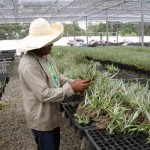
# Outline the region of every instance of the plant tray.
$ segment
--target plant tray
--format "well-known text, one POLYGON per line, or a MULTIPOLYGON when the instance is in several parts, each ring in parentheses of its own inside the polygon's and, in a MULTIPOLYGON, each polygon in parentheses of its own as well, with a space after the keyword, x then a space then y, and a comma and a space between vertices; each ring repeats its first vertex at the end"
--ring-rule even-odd
POLYGON ((148 84, 149 88, 150 91, 150 79, 140 78, 134 78, 132 79, 123 79, 123 80, 125 83, 130 82, 134 83, 132 82, 137 83, 141 83, 139 84, 144 85, 148 84))
POLYGON ((111 135, 107 134, 105 130, 91 129, 85 129, 85 133, 89 141, 93 148, 93 149, 98 150, 150 150, 150 144, 146 144, 146 138, 149 136, 143 133, 136 135, 138 134, 130 135, 115 134, 111 135))
POLYGON ((5 51, 1 51, 0 54, 0 59, 1 61, 6 60, 14 60, 14 55, 15 57, 16 50, 9 50, 5 51))
POLYGON ((99 71, 103 73, 103 72, 107 72, 109 70, 105 67, 100 66, 99 69, 99 71))
POLYGON ((9 81, 9 73, 5 72, 7 73, 0 73, 0 81, 5 82, 3 83, 8 83, 9 81))
POLYGON ((6 76, 3 76, 1 73, 0 75, 0 82, 6 83, 6 76))
POLYGON ((66 98, 60 103, 64 104, 75 105, 79 103, 81 101, 80 97, 81 96, 76 94, 74 95, 66 98))
POLYGON ((115 75, 112 79, 134 79, 135 77, 122 73, 119 73, 115 75))
POLYGON ((66 113, 66 117, 69 118, 70 123, 71 127, 72 125, 76 133, 78 129, 81 139, 83 137, 84 133, 84 129, 87 129, 92 127, 92 125, 91 124, 93 123, 90 123, 87 125, 83 124, 79 124, 75 119, 74 115, 76 111, 76 108, 71 106, 72 105, 62 105, 65 112, 66 113))

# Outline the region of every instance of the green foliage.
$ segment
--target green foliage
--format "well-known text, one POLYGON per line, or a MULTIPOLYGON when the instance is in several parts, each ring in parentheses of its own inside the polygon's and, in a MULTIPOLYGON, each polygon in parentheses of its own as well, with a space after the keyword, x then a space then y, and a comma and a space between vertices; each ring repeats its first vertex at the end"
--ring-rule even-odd
MULTIPOLYGON (((83 94, 83 101, 79 104, 75 116, 75 120, 80 124, 86 124, 90 122, 94 123, 95 126, 100 129, 107 129, 108 133, 112 134, 116 132, 123 133, 127 133, 131 134, 135 132, 142 132, 150 134, 150 92, 148 86, 144 86, 139 83, 129 82, 125 84, 122 80, 118 80, 112 79, 113 74, 109 71, 104 73, 97 71, 99 63, 89 63, 80 59, 78 58, 85 58, 87 55, 93 58, 120 61, 121 63, 126 61, 126 63, 130 62, 130 58, 132 61, 132 63, 136 63, 140 61, 141 65, 143 60, 148 62, 150 52, 148 48, 118 47, 109 47, 101 48, 99 47, 94 49, 89 48, 69 47, 54 47, 54 53, 55 59, 61 61, 65 69, 64 74, 70 78, 78 79, 81 75, 81 79, 87 78, 94 81, 89 87, 83 94), (144 55, 144 59, 140 57, 144 55), (79 61, 77 64, 77 60, 79 61)), ((110 70, 117 71, 113 66, 107 66, 110 70)), ((149 142, 149 137, 146 141, 149 142)))
POLYGON ((86 116, 83 114, 82 115, 74 114, 75 120, 80 124, 88 124, 90 121, 90 119, 86 116))
MULTIPOLYGON (((96 60, 108 60, 121 63, 122 64, 132 65, 138 68, 145 70, 150 70, 150 60, 149 62, 150 54, 150 49, 146 47, 142 47, 124 46, 117 46, 99 47, 101 46, 93 48, 89 47, 60 47, 58 46, 53 48, 56 49, 53 51, 58 51, 62 50, 67 58, 66 59, 73 58, 74 55, 75 57, 74 61, 75 60, 80 60, 78 64, 80 64, 85 59, 79 59, 82 58, 86 58, 87 56, 96 60), (70 54, 67 54, 68 53, 70 54)), ((69 60, 72 61, 71 59, 69 60)), ((69 65, 70 67, 70 62, 69 65)))
POLYGON ((9 39, 9 40, 13 39, 17 39, 18 37, 18 39, 23 38, 28 35, 29 25, 27 24, 1 24, 0 27, 0 40, 5 40, 9 39))
MULTIPOLYGON (((1 24, 0 27, 0 40, 13 39, 17 39, 16 33, 17 35, 18 33, 18 38, 21 39, 28 35, 29 28, 29 24, 19 24, 15 23, 17 24, 1 24)), ((115 36, 115 32, 116 32, 118 31, 119 35, 124 36, 138 36, 139 27, 137 23, 137 25, 129 23, 125 23, 115 24, 109 23, 108 26, 108 31, 110 32, 114 32, 114 33, 109 33, 110 36, 115 36)), ((71 24, 64 24, 64 36, 80 36, 85 35, 85 30, 81 29, 76 21, 71 24)), ((105 31, 106 32, 106 24, 101 24, 103 23, 97 24, 95 24, 89 23, 88 28, 89 35, 94 36, 99 36, 101 31, 102 33, 103 31, 103 36, 105 31)), ((144 34, 147 35, 147 34, 150 35, 150 27, 149 25, 145 25, 144 28, 144 34)), ((104 34, 106 35, 106 33, 104 34)))
POLYGON ((120 70, 112 64, 113 65, 107 65, 106 68, 112 73, 118 72, 120 70))
MULTIPOLYGON (((111 21, 109 24, 108 22, 108 31, 111 32, 115 32, 109 35, 115 36, 115 34, 114 33, 118 31, 119 35, 122 36, 138 36, 139 26, 138 24, 124 23, 117 24, 113 23, 112 25, 111 21)), ((106 24, 102 24, 102 23, 100 24, 95 24, 97 25, 90 24, 89 27, 89 33, 93 33, 90 35, 99 35, 98 32, 104 32, 102 33, 106 32, 106 24)), ((146 31, 145 32, 146 35, 148 31, 149 32, 150 32, 150 28, 146 27, 145 26, 146 31)))
POLYGON ((9 106, 9 104, 4 102, 0 102, 0 110, 4 110, 5 108, 9 106))
POLYGON ((64 35, 65 37, 70 36, 81 36, 82 34, 83 32, 85 36, 85 31, 79 27, 80 26, 76 23, 73 24, 64 24, 64 35))

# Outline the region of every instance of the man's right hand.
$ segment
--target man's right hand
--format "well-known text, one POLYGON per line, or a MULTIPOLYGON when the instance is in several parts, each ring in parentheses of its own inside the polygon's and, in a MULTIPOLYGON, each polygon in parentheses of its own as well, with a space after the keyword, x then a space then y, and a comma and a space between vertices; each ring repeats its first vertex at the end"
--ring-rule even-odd
POLYGON ((77 80, 71 84, 71 86, 75 93, 83 93, 85 89, 87 89, 90 83, 89 80, 77 80))

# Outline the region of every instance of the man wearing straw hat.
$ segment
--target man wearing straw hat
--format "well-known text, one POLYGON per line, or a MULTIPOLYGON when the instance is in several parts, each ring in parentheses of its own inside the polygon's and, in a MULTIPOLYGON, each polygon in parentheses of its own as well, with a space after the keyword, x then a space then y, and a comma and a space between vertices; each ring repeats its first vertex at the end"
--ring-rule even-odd
POLYGON ((18 51, 27 53, 20 59, 19 70, 19 79, 23 97, 23 101, 27 123, 32 130, 36 142, 38 146, 38 150, 58 150, 60 143, 60 127, 61 119, 60 106, 60 102, 64 100, 65 97, 69 97, 75 93, 81 93, 89 86, 89 81, 85 80, 72 80, 64 77, 60 75, 54 62, 49 55, 52 49, 53 43, 61 38, 64 31, 64 26, 60 23, 49 24, 45 19, 39 18, 33 21, 30 25, 29 31, 29 35, 23 39, 19 41, 18 47, 18 51))

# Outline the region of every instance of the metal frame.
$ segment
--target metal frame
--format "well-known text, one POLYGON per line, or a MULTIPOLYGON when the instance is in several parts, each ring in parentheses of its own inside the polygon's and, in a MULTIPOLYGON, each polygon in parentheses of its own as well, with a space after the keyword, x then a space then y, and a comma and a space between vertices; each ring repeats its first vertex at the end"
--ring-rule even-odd
POLYGON ((88 17, 88 20, 95 21, 106 21, 106 11, 107 13, 107 19, 108 21, 117 22, 141 22, 141 11, 143 15, 143 22, 150 22, 150 0, 142 0, 142 6, 141 4, 141 0, 41 0, 0 0, 0 24, 5 23, 28 23, 35 19, 35 18, 42 17, 46 19, 50 22, 54 22, 58 21, 63 22, 67 21, 86 20, 86 17, 88 17))

